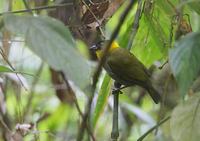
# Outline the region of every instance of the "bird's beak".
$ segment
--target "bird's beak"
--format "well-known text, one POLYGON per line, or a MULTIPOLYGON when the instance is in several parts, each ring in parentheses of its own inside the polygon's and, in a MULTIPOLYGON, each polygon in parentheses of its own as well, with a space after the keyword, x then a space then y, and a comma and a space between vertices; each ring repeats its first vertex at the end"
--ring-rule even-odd
POLYGON ((92 45, 90 48, 90 50, 95 51, 98 49, 96 45, 92 45))

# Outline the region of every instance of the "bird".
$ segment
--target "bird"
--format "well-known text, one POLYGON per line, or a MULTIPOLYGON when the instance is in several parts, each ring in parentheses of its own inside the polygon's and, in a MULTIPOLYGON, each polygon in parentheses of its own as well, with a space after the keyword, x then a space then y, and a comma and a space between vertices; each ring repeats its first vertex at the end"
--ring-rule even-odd
MULTIPOLYGON (((108 51, 108 53, 106 57, 105 62, 103 66, 106 71, 110 76, 113 79, 118 83, 127 87, 137 85, 147 90, 149 94, 155 103, 158 104, 161 100, 161 96, 155 88, 153 87, 152 82, 150 78, 150 73, 149 73, 147 68, 137 59, 135 55, 130 52, 126 49, 125 48, 121 48, 117 42, 118 41, 113 41, 108 51)), ((99 60, 102 58, 103 54, 103 48, 108 44, 109 40, 103 40, 98 42, 94 45, 90 47, 91 50, 95 52, 98 59, 99 60)))

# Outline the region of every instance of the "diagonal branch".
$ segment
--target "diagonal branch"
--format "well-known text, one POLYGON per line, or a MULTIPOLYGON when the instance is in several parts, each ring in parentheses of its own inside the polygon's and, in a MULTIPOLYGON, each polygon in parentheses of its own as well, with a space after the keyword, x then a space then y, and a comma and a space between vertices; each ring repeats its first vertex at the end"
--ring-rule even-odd
POLYGON ((0 49, 0 53, 5 62, 7 63, 12 70, 14 72, 15 72, 16 75, 23 88, 27 91, 29 89, 27 89, 22 81, 19 76, 17 72, 16 71, 16 70, 8 59, 8 58, 4 52, 4 51, 1 47, 0 49))
POLYGON ((101 33, 104 38, 105 36, 105 35, 101 27, 101 24, 96 16, 87 4, 84 0, 81 0, 86 7, 92 15, 97 23, 98 23, 100 32, 101 33))
POLYGON ((28 114, 29 110, 30 110, 34 95, 35 88, 39 80, 39 78, 42 72, 44 65, 44 63, 42 62, 39 67, 35 75, 36 77, 35 76, 31 86, 29 95, 28 96, 27 102, 25 108, 27 109, 25 109, 23 114, 23 118, 26 119, 26 115, 28 114))
POLYGON ((138 0, 138 4, 137 9, 134 20, 131 34, 129 39, 128 46, 127 45, 128 50, 130 50, 132 46, 132 44, 137 33, 139 26, 139 21, 141 17, 142 7, 142 0, 138 0))
POLYGON ((166 117, 166 118, 162 120, 157 124, 151 128, 136 141, 143 141, 144 138, 154 130, 156 129, 161 125, 167 121, 172 117, 170 116, 166 117))
MULTIPOLYGON (((82 112, 77 100, 76 96, 74 93, 73 98, 74 102, 77 110, 83 121, 84 118, 84 116, 83 112, 82 112)), ((87 123, 86 126, 87 131, 91 137, 93 141, 97 141, 96 140, 94 136, 92 131, 91 130, 91 129, 87 123)), ((64 73, 62 71, 61 74, 63 78, 63 80, 64 80, 66 85, 69 85, 68 80, 66 78, 64 73)), ((72 88, 69 86, 68 86, 68 87, 72 88)))

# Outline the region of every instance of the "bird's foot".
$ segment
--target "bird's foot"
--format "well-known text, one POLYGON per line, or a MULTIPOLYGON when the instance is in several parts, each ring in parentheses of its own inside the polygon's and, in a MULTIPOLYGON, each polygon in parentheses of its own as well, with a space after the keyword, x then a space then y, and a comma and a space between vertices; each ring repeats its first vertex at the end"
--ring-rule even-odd
POLYGON ((112 94, 116 94, 117 93, 122 94, 123 92, 121 90, 130 86, 123 86, 119 88, 114 88, 113 87, 112 94))
POLYGON ((112 94, 122 94, 123 92, 122 93, 121 88, 115 88, 113 89, 112 90, 112 94))
POLYGON ((114 83, 114 88, 112 90, 112 94, 122 94, 121 88, 121 84, 116 81, 114 83))

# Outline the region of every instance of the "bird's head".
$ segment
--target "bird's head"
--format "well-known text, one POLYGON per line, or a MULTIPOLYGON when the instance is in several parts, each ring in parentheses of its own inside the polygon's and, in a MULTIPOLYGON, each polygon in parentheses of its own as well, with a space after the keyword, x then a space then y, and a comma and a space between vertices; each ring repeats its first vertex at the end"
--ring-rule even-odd
MULTIPOLYGON (((103 53, 103 48, 106 47, 107 43, 108 45, 109 40, 104 40, 100 41, 96 44, 90 47, 90 50, 94 51, 96 54, 98 59, 100 59, 102 57, 103 53)), ((109 52, 110 52, 114 49, 118 48, 119 46, 119 44, 115 41, 113 41, 110 47, 109 52)))

